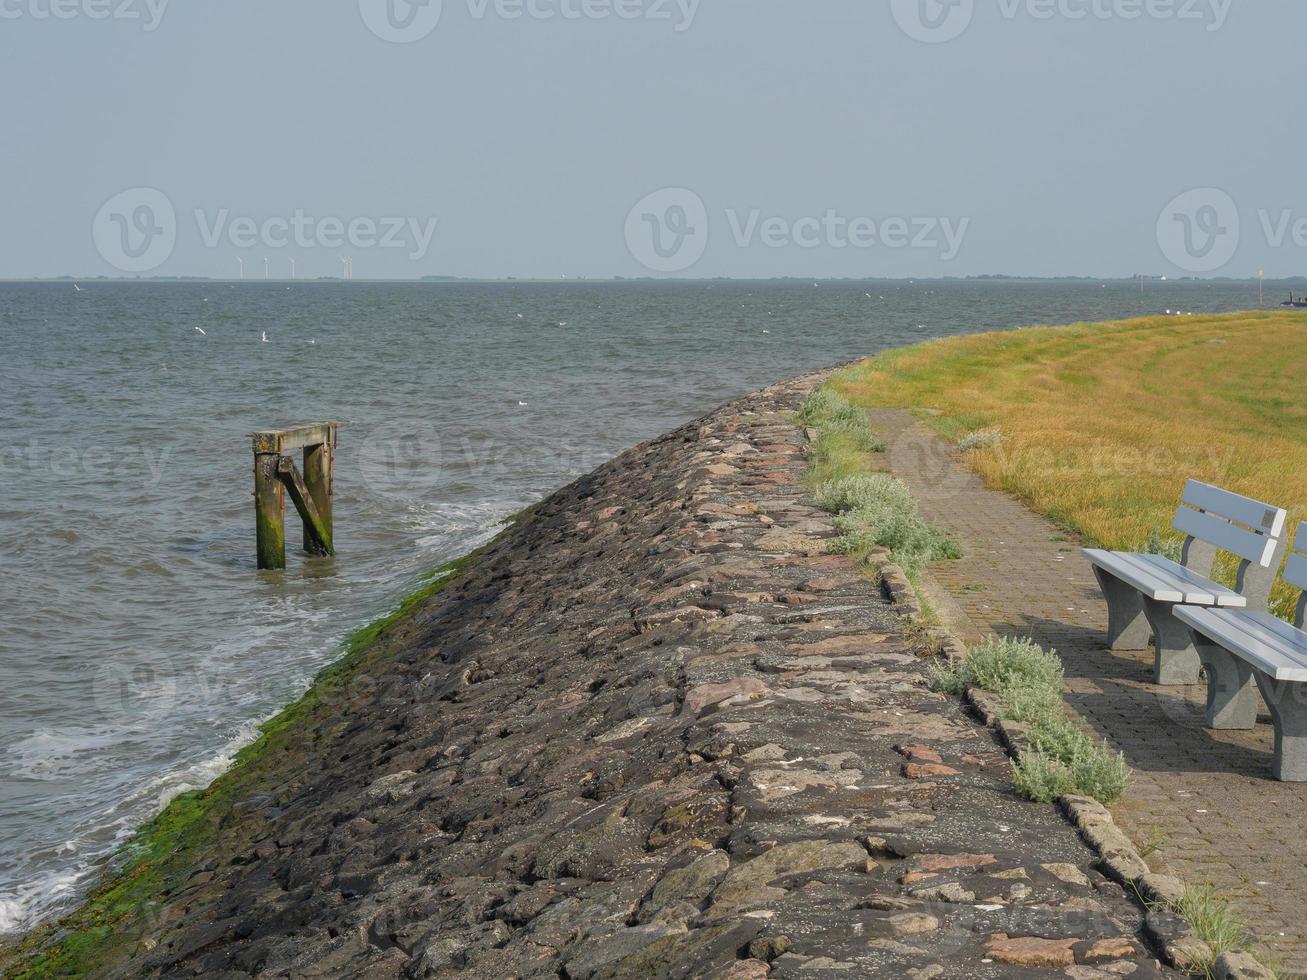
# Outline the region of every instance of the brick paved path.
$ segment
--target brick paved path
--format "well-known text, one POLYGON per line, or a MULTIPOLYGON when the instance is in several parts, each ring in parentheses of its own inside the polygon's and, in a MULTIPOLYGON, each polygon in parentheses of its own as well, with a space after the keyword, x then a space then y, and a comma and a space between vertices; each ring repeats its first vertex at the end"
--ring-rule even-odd
POLYGON ((1026 635, 1058 650, 1066 664, 1068 700, 1098 734, 1125 753, 1136 775, 1127 799, 1113 809, 1121 825, 1139 844, 1160 831, 1166 842, 1148 858, 1155 870, 1170 872, 1195 885, 1208 880, 1230 897, 1285 973, 1307 973, 1307 784, 1283 784, 1269 777, 1273 733, 1265 710, 1252 732, 1214 732, 1202 728, 1204 687, 1159 688, 1150 683, 1151 653, 1113 653, 1102 642, 1107 616, 1091 570, 1079 553, 1080 544, 1005 494, 986 489, 960 462, 957 453, 905 410, 871 410, 871 424, 890 446, 887 458, 894 474, 911 485, 924 516, 953 532, 966 552, 962 561, 937 563, 930 571, 942 618, 968 644, 987 634, 1026 635))

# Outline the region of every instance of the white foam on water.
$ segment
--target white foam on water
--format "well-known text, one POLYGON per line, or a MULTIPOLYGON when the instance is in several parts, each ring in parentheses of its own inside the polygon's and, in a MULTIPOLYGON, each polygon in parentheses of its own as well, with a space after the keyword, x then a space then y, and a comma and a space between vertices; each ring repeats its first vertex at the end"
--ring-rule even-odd
MULTIPOLYGON (((245 723, 220 751, 196 763, 152 778, 106 813, 97 815, 92 821, 98 827, 112 829, 114 850, 128 842, 142 825, 160 813, 177 797, 187 792, 205 789, 228 769, 237 753, 256 739, 261 722, 245 723)), ((102 865, 95 860, 100 854, 92 852, 86 859, 76 861, 69 870, 42 875, 0 896, 0 935, 23 932, 39 924, 43 919, 67 909, 101 871, 102 865)), ((87 747, 88 740, 69 736, 59 737, 39 733, 25 741, 30 747, 55 745, 73 752, 87 747)), ((70 839, 54 850, 61 854, 76 854, 87 849, 70 839)), ((111 736, 97 735, 91 742, 97 745, 107 744, 111 736)))

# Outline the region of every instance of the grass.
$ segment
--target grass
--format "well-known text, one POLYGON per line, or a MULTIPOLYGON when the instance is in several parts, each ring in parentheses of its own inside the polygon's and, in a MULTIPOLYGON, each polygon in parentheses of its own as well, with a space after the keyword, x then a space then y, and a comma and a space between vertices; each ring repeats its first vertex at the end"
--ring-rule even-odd
MULTIPOLYGON (((926 562, 937 559, 961 557, 960 548, 939 529, 920 519, 906 484, 874 469, 873 457, 888 448, 870 430, 864 413, 826 384, 807 399, 795 418, 798 423, 813 430, 807 478, 819 506, 835 515, 833 525, 842 533, 836 548, 862 564, 876 547, 888 548, 894 560, 915 585, 926 562)), ((918 591, 922 609, 921 627, 933 626, 939 619, 926 596, 918 591)))
POLYGON ((1031 640, 991 638, 971 650, 968 658, 955 666, 936 660, 929 664, 932 690, 958 695, 971 686, 999 695, 999 717, 1029 725, 1029 746, 1012 765, 1013 782, 1019 793, 1036 802, 1051 802, 1065 795, 1086 795, 1108 804, 1121 800, 1131 777, 1122 754, 1111 752, 1106 743, 1096 744, 1066 711, 1062 696, 1063 666, 1055 651, 1045 651, 1031 640))
POLYGON ((866 472, 868 468, 867 454, 883 452, 886 446, 874 437, 867 424, 864 413, 826 385, 817 391, 804 403, 796 419, 802 425, 817 431, 810 449, 810 480, 815 484, 828 483, 866 472))
POLYGON ((1233 910, 1228 899, 1218 893, 1213 885, 1187 886, 1176 910, 1189 921, 1196 935, 1212 950, 1212 959, 1205 963, 1191 965, 1209 978, 1214 977, 1215 960, 1223 953, 1231 951, 1249 952, 1270 967, 1253 947, 1253 938, 1242 918, 1233 910))
MULTIPOLYGON (((968 440, 966 462, 991 486, 1013 494, 1032 508, 1101 547, 1135 550, 1152 538, 1163 553, 1176 547, 1170 522, 1189 476, 1291 509, 1297 519, 1307 517, 1307 403, 1302 393, 1301 365, 1307 362, 1307 317, 1295 312, 1268 311, 1033 328, 938 340, 890 352, 848 368, 833 379, 832 388, 856 406, 911 407, 940 434, 958 443, 968 440)), ((1276 612, 1291 616, 1296 592, 1279 582, 1273 601, 1276 612)), ((1235 561, 1223 555, 1216 575, 1232 585, 1235 561)))
POLYGON ((324 708, 349 697, 351 686, 367 678, 396 648, 389 640, 415 609, 453 581, 479 555, 479 551, 437 569, 390 614, 354 632, 345 643, 341 658, 322 672, 302 698, 265 723, 257 739, 237 754, 230 768, 207 789, 179 795, 157 817, 141 829, 113 860, 112 871, 81 907, 62 921, 35 931, 10 950, 0 950, 0 972, 7 978, 41 978, 75 976, 101 972, 103 968, 136 951, 162 908, 167 895, 183 883, 213 849, 220 848, 222 827, 236 804, 259 794, 284 792, 284 774, 275 768, 280 755, 305 741, 323 737, 317 730, 324 708))

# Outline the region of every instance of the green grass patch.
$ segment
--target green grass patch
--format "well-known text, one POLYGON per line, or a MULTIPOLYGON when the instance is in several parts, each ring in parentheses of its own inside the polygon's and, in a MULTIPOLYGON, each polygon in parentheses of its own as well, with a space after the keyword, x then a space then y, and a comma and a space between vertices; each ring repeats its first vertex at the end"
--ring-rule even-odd
POLYGON ((1051 802, 1065 795, 1085 795, 1107 804, 1121 800, 1129 784, 1130 772, 1122 754, 1112 752, 1106 742, 1097 745, 1066 710, 1062 693, 1064 668, 1055 651, 1046 651, 1030 639, 991 638, 971 650, 968 658, 956 666, 933 660, 929 665, 932 690, 960 695, 969 685, 998 695, 1000 718, 1030 725, 1029 748, 1011 765, 1014 784, 1022 795, 1039 802, 1051 802))
POLYGON ((1195 935, 1210 947, 1213 955, 1211 961, 1201 964, 1193 964, 1208 977, 1213 977, 1214 960, 1227 951, 1251 951, 1252 938, 1244 921, 1233 909, 1227 899, 1219 894, 1211 883, 1200 886, 1187 886, 1176 910, 1192 924, 1195 935))
POLYGON ((871 432, 866 421, 865 413, 829 387, 822 387, 806 400, 796 417, 799 424, 816 431, 816 436, 810 447, 810 481, 817 484, 838 480, 867 471, 869 454, 883 452, 886 447, 871 432))
MULTIPOLYGON (((1301 393, 1301 365, 1307 361, 1307 318, 1302 312, 1270 310, 1020 329, 936 340, 887 352, 839 372, 831 381, 836 392, 858 407, 910 408, 938 434, 965 447, 965 464, 985 480, 1097 547, 1133 551, 1158 528, 1157 554, 1173 555, 1171 523, 1187 479, 1193 478, 1291 509, 1290 527, 1307 515, 1307 407, 1301 393)), ((1275 585, 1271 611, 1291 620, 1298 592, 1281 581, 1275 585)), ((1227 586, 1233 584, 1238 559, 1219 554, 1213 575, 1227 586)))
POLYGON ((104 879, 81 907, 62 920, 34 931, 14 946, 0 952, 0 971, 4 977, 31 980, 94 974, 139 951, 170 892, 180 886, 221 844, 220 832, 234 805, 257 795, 284 790, 284 774, 275 769, 279 756, 307 739, 322 707, 348 696, 350 687, 396 651, 390 635, 420 606, 458 577, 480 554, 480 550, 436 569, 389 614, 353 632, 345 641, 341 657, 319 674, 303 697, 263 724, 257 739, 237 753, 230 768, 206 789, 181 794, 140 830, 109 863, 104 879))
POLYGON ((841 534, 839 550, 852 555, 866 554, 872 547, 884 547, 890 550, 895 561, 911 576, 918 575, 929 561, 961 558, 960 547, 941 530, 920 518, 908 487, 903 482, 883 473, 857 473, 820 484, 815 493, 817 505, 835 515, 833 525, 841 534))

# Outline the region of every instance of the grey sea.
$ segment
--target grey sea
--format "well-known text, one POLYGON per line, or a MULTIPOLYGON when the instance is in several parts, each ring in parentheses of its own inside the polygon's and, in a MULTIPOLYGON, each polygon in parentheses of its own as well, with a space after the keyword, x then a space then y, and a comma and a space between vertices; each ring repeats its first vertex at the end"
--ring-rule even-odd
POLYGON ((174 795, 209 783, 266 718, 300 694, 353 628, 387 611, 432 568, 490 538, 507 516, 618 453, 751 389, 809 370, 927 338, 1022 325, 1257 306, 1257 284, 1046 282, 776 282, 489 284, 135 282, 0 283, 0 917, 0 932, 18 932, 74 903, 106 857, 174 795), (335 478, 336 559, 305 559, 292 549, 285 573, 255 571, 249 431, 329 418, 342 422, 335 478))

